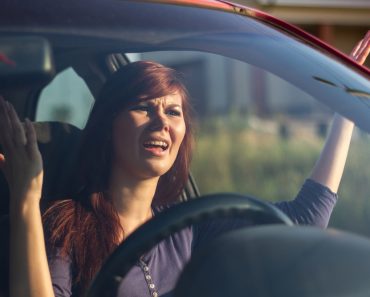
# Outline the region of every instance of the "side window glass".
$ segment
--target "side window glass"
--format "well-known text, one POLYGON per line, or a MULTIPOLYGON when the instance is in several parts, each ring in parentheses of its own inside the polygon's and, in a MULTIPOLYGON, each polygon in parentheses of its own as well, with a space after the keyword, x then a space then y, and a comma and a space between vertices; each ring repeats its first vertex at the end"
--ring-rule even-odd
POLYGON ((43 90, 40 95, 36 115, 36 121, 54 121, 65 122, 76 126, 82 129, 85 125, 90 111, 94 102, 94 98, 84 81, 78 76, 72 68, 68 68, 56 76, 43 90))

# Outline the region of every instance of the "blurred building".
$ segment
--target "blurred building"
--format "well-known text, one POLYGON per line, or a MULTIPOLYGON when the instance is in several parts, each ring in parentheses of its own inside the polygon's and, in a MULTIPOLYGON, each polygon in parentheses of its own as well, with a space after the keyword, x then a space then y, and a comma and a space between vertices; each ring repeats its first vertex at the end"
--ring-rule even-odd
MULTIPOLYGON (((366 33, 370 28, 370 0, 239 0, 238 3, 264 11, 278 18, 282 19, 299 27, 312 34, 346 54, 350 54, 351 50, 355 45, 366 33)), ((269 102, 258 104, 263 107, 269 106, 269 102)), ((370 58, 364 65, 370 68, 370 58)), ((265 114, 267 110, 261 112, 265 114)))
MULTIPOLYGON (((247 6, 254 7, 302 28, 306 31, 316 36, 345 53, 349 54, 354 45, 357 41, 361 39, 370 27, 370 0, 238 0, 237 2, 247 6)), ((370 66, 370 61, 367 61, 367 66, 370 66)))

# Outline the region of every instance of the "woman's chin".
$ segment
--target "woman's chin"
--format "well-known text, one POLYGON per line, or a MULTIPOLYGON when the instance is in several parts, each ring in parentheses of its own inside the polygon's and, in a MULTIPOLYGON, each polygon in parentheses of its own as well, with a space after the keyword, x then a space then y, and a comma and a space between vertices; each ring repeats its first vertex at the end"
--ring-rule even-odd
POLYGON ((145 159, 147 160, 134 161, 128 162, 126 159, 125 162, 116 162, 112 164, 113 172, 117 171, 117 173, 121 172, 125 176, 136 179, 145 179, 158 178, 165 174, 169 171, 173 164, 173 163, 168 160, 164 161, 165 160, 145 159))
POLYGON ((155 177, 160 177, 165 174, 170 170, 171 166, 166 166, 163 164, 154 164, 148 163, 150 164, 146 164, 145 169, 145 174, 146 176, 154 178, 155 177))

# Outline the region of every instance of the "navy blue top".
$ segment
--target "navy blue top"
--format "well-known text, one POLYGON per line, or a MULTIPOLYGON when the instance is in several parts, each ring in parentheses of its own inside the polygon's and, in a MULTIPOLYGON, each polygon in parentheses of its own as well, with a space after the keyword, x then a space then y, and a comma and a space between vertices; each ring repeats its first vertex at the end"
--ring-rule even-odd
MULTIPOLYGON (((234 219, 230 219, 214 220, 197 225, 184 228, 182 231, 171 235, 156 246, 142 257, 140 261, 135 265, 120 284, 119 289, 118 296, 133 297, 154 297, 158 296, 165 297, 169 297, 184 266, 190 258, 192 251, 204 242, 217 235, 228 230, 235 229, 247 224, 240 219, 234 219)), ((337 200, 337 195, 325 187, 311 180, 306 180, 296 198, 292 201, 286 201, 273 204, 287 214, 294 223, 302 225, 310 225, 322 228, 327 227, 330 216, 337 200)), ((49 264, 54 290, 56 296, 72 296, 72 265, 71 260, 54 255, 53 257, 49 257, 49 264)))

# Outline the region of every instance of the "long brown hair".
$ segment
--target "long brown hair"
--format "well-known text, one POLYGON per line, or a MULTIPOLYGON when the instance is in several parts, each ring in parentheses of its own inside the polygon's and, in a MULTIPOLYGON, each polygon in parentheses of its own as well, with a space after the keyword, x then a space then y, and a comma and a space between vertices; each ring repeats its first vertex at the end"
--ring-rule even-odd
POLYGON ((153 203, 159 205, 173 203, 181 193, 187 181, 191 157, 193 139, 191 122, 191 110, 187 91, 174 70, 157 63, 146 61, 139 61, 125 66, 115 73, 104 86, 91 112, 89 119, 83 132, 82 138, 78 179, 82 187, 76 198, 57 202, 47 209, 43 216, 46 236, 51 252, 70 257, 73 264, 74 278, 74 288, 80 291, 85 290, 105 259, 119 243, 120 234, 124 231, 121 227, 118 216, 106 193, 111 171, 112 157, 112 146, 111 139, 113 123, 117 114, 130 104, 138 100, 147 100, 160 97, 178 92, 182 97, 182 106, 186 128, 186 132, 175 162, 169 171, 160 177, 153 203))

